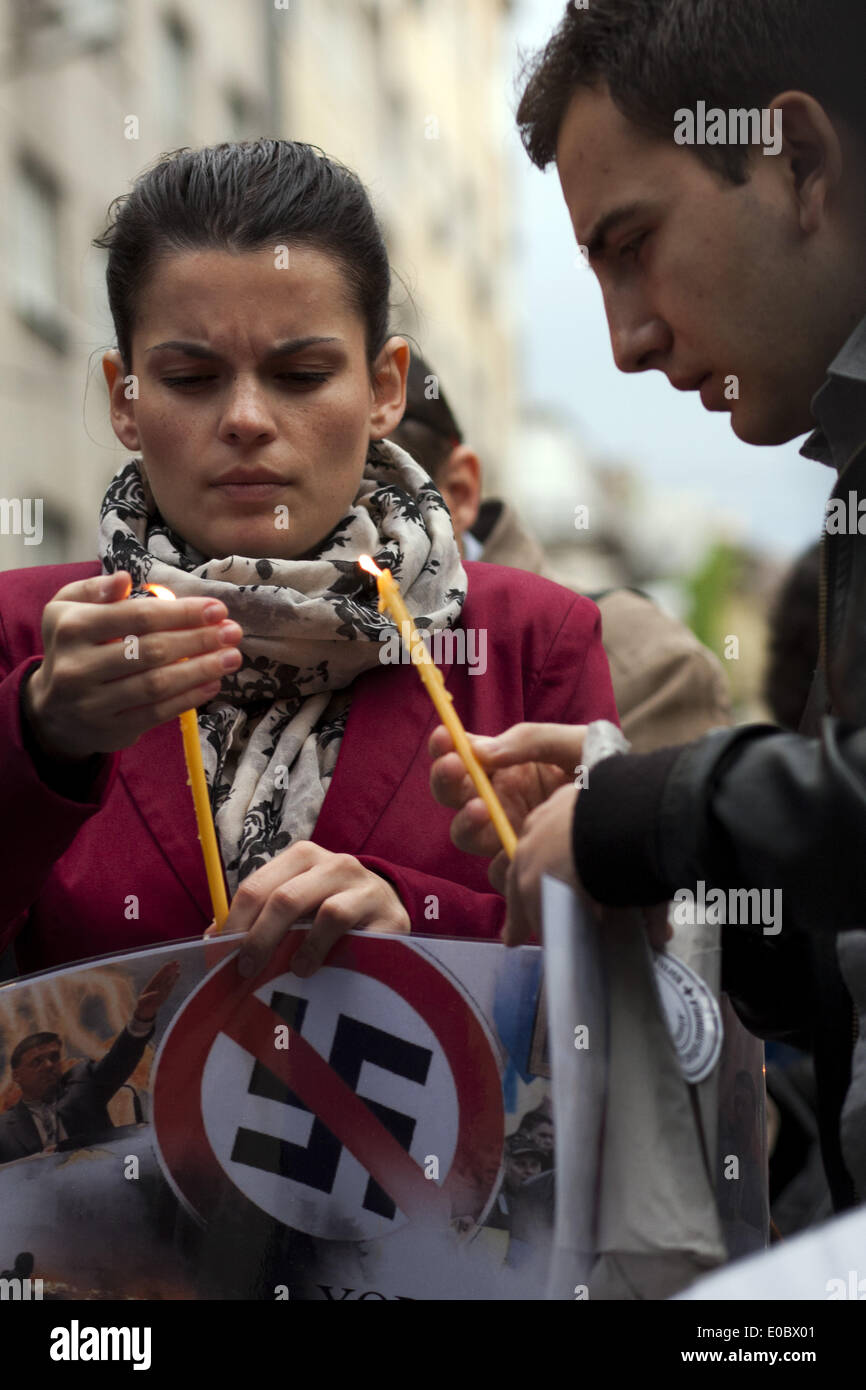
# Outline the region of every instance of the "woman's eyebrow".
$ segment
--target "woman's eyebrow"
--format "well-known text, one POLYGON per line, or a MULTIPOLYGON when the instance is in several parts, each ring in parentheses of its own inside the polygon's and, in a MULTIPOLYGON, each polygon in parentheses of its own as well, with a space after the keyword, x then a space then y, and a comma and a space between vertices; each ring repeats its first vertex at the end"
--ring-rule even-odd
MULTIPOLYGON (((310 336, 301 338, 286 340, 276 345, 265 354, 265 360, 294 354, 311 346, 332 343, 341 343, 342 340, 336 337, 318 336, 310 336)), ((169 340, 151 346, 145 351, 172 350, 181 352, 190 357, 205 359, 218 359, 220 355, 204 344, 179 340, 169 340)))

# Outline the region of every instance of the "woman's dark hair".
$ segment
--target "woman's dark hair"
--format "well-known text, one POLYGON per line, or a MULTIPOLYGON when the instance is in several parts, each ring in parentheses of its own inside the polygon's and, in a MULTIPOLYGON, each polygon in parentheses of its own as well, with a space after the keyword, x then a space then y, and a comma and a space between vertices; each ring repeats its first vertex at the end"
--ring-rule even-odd
POLYGON ((371 366, 389 336, 391 274, 383 233, 366 190, 358 176, 313 145, 263 138, 193 150, 184 148, 164 156, 135 180, 131 191, 114 199, 109 210, 110 225, 92 244, 108 251, 107 292, 120 354, 127 371, 131 366, 131 342, 138 298, 158 259, 171 253, 207 249, 241 252, 282 245, 307 247, 331 254, 341 265, 355 305, 365 324, 367 362, 371 366))
MULTIPOLYGON (((695 108, 698 101, 723 109, 764 109, 784 90, 800 90, 812 95, 829 113, 846 119, 861 136, 866 135, 866 84, 863 74, 866 4, 863 0, 590 0, 585 9, 569 2, 559 26, 543 50, 528 62, 522 76, 526 82, 516 115, 523 144, 533 163, 543 170, 554 159, 559 131, 570 100, 578 88, 607 84, 614 105, 635 125, 664 139, 673 137, 675 111, 695 108)), ((732 183, 745 183, 750 150, 746 145, 693 146, 692 152, 732 183)))

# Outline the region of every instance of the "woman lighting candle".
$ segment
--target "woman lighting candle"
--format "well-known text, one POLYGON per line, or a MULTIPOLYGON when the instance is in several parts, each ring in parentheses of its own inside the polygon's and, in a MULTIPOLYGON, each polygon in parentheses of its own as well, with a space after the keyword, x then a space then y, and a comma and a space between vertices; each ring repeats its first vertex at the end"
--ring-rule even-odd
POLYGON ((384 240, 366 191, 355 175, 307 144, 265 139, 165 155, 118 200, 102 239, 117 346, 103 357, 113 429, 128 453, 106 491, 100 511, 98 554, 79 563, 0 573, 0 737, 3 741, 0 950, 14 937, 19 969, 30 970, 202 933, 214 915, 183 772, 182 714, 188 753, 199 742, 206 788, 231 902, 224 931, 244 933, 238 968, 252 976, 295 924, 311 924, 291 962, 299 976, 314 972, 343 933, 355 928, 499 939, 505 900, 490 888, 485 860, 460 853, 450 839, 450 817, 430 796, 427 740, 437 718, 414 671, 383 662, 383 619, 357 562, 363 553, 389 558, 419 629, 484 632, 489 637, 484 675, 455 660, 447 684, 470 730, 483 735, 526 721, 578 724, 616 716, 594 605, 533 575, 462 561, 447 508, 424 469, 388 439, 404 412, 409 345, 389 330, 390 273, 384 240), (175 602, 143 601, 149 583, 171 589, 175 602))

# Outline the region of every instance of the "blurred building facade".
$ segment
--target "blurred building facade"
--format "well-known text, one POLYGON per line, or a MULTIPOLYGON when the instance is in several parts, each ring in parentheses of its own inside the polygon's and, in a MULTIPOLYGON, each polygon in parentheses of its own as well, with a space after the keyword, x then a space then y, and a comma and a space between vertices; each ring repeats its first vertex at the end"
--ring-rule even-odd
POLYGON ((408 332, 438 366, 463 426, 491 461, 504 457, 516 414, 512 283, 514 247, 508 174, 507 0, 256 0, 0 0, 0 355, 3 449, 0 459, 0 569, 93 557, 98 503, 125 453, 110 429, 100 358, 114 342, 104 289, 104 254, 89 245, 105 226, 109 202, 164 150, 267 135, 309 141, 355 169, 368 186, 384 224, 395 277, 392 322, 395 332, 408 332), (26 503, 42 502, 42 540, 36 545, 26 503))

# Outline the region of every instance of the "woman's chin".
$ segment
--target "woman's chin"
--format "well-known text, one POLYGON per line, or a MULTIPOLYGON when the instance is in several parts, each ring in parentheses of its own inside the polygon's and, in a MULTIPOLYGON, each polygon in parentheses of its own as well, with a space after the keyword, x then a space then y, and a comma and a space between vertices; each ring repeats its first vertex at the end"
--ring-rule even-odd
POLYGON ((306 553, 316 548, 314 544, 306 545, 303 553, 298 546, 304 544, 304 539, 289 541, 285 533, 276 532, 271 524, 265 523, 264 527, 254 528, 236 527, 231 536, 217 535, 198 542, 194 538, 186 537, 200 553, 219 561, 235 555, 250 559, 289 560, 304 558, 306 553))

